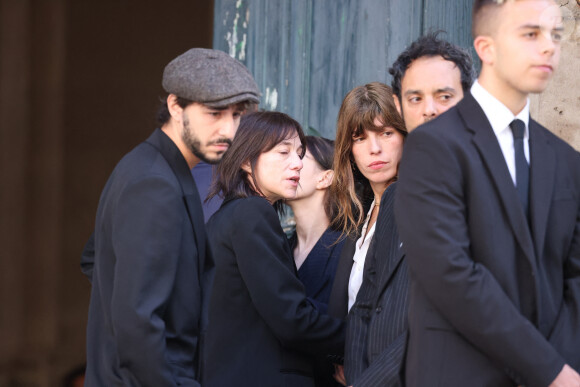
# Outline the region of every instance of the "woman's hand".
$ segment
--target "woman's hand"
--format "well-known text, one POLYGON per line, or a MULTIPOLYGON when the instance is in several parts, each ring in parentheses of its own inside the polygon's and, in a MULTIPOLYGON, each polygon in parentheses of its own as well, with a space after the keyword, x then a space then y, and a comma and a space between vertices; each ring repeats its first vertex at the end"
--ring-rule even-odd
POLYGON ((344 365, 334 364, 335 372, 333 376, 336 381, 344 386, 346 386, 346 380, 344 374, 344 365))

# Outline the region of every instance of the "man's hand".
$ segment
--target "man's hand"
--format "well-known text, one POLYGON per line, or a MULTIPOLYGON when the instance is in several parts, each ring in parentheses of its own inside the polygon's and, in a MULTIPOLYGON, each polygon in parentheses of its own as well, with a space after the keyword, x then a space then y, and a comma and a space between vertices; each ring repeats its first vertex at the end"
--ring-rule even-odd
POLYGON ((344 374, 344 369, 343 365, 335 364, 334 363, 335 372, 333 376, 336 381, 341 384, 341 385, 346 386, 346 380, 344 374))
POLYGON ((550 385, 549 387, 580 387, 580 375, 576 371, 566 364, 556 378, 550 385))

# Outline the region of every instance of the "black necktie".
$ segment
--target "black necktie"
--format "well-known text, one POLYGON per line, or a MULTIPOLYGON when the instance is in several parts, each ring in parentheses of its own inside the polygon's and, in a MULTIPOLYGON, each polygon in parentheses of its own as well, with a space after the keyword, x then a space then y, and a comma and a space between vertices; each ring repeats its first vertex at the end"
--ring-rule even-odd
POLYGON ((524 154, 524 138, 525 126, 524 122, 518 119, 514 119, 510 124, 514 139, 515 162, 516 172, 516 187, 518 195, 524 209, 526 216, 528 215, 529 180, 529 166, 524 154))
MULTIPOLYGON (((514 139, 515 162, 516 168, 516 189, 525 214, 529 221, 528 199, 529 195, 529 166, 525 157, 523 140, 525 129, 525 125, 523 121, 515 118, 510 124, 514 139)), ((520 304, 520 309, 523 315, 532 321, 537 321, 535 301, 533 297, 530 293, 530 289, 534 288, 533 270, 525 259, 519 259, 515 262, 518 274, 518 285, 520 304)))

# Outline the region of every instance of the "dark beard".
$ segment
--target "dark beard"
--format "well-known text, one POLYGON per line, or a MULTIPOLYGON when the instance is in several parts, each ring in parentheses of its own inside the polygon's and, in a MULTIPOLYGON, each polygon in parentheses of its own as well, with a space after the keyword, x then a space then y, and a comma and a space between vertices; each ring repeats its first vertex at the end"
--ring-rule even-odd
MULTIPOLYGON (((216 164, 220 162, 223 157, 223 153, 218 153, 217 158, 209 158, 206 154, 201 151, 201 142, 193 132, 190 127, 188 118, 184 114, 183 118, 183 122, 182 139, 185 144, 188 148, 196 157, 205 162, 209 164, 216 164)), ((212 141, 207 144, 208 146, 213 144, 226 143, 231 146, 231 140, 226 138, 221 138, 216 140, 212 141)))

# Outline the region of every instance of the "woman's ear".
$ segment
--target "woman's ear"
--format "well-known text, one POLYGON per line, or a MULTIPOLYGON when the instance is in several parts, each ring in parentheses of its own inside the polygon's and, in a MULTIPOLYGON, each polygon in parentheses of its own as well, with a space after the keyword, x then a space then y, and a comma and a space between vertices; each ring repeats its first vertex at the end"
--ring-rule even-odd
POLYGON ((247 161, 243 163, 242 162, 241 169, 250 175, 252 174, 252 171, 251 166, 249 161, 247 161))
POLYGON ((317 186, 316 184, 316 189, 326 189, 331 185, 333 178, 334 174, 334 170, 325 170, 318 175, 317 186))

